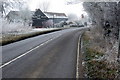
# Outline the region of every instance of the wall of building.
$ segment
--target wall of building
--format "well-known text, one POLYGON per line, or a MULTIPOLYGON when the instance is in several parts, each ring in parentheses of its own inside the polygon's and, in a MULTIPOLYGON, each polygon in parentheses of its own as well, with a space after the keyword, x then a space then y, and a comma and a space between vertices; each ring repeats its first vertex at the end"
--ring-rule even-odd
POLYGON ((50 18, 51 21, 52 19, 54 23, 58 23, 62 21, 67 21, 69 19, 65 18, 50 18))

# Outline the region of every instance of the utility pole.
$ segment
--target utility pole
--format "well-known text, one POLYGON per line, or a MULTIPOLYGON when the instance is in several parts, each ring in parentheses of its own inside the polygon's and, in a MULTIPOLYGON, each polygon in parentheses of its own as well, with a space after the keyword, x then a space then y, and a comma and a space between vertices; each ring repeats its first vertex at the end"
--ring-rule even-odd
POLYGON ((53 15, 53 29, 54 27, 54 13, 53 15))
POLYGON ((118 78, 117 76, 118 80, 120 77, 119 72, 120 74, 120 32, 119 19, 120 15, 119 14, 120 9, 119 11, 120 2, 117 2, 117 21, 118 33, 118 57, 117 55, 118 61, 117 59, 118 63, 118 78))
POLYGON ((120 66, 120 27, 118 22, 119 31, 119 35, 118 38, 119 36, 118 41, 118 61, 120 66))
POLYGON ((119 8, 119 4, 120 4, 118 1, 117 4, 117 25, 119 33, 118 31, 118 38, 119 36, 118 41, 118 60, 120 63, 120 32, 119 19, 119 13, 118 15, 119 11, 118 12, 119 8))

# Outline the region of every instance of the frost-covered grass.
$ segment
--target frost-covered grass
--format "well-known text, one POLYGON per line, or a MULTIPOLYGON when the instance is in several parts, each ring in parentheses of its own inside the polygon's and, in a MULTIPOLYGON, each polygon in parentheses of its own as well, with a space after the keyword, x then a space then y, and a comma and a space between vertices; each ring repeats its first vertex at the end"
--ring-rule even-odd
POLYGON ((30 26, 27 25, 27 22, 25 26, 22 22, 13 22, 9 23, 5 18, 0 17, 0 31, 1 29, 0 34, 0 45, 4 45, 14 42, 25 39, 30 37, 37 36, 38 35, 47 33, 59 30, 63 29, 61 28, 34 28, 34 29, 30 26))
POLYGON ((35 29, 28 32, 20 33, 11 33, 7 34, 9 33, 3 34, 2 33, 2 38, 0 39, 0 43, 1 45, 5 45, 11 43, 21 40, 32 37, 43 34, 56 31, 61 30, 63 29, 61 28, 57 28, 55 29, 44 29, 46 30, 39 29, 35 29))
POLYGON ((29 31, 33 28, 31 27, 26 25, 26 26, 21 23, 9 23, 5 21, 3 21, 2 28, 2 33, 6 33, 19 32, 24 32, 29 31))
POLYGON ((83 41, 82 45, 83 59, 84 73, 84 77, 87 78, 99 78, 106 79, 111 78, 113 79, 117 77, 118 75, 118 65, 117 58, 118 50, 118 46, 117 39, 116 41, 113 37, 111 40, 107 40, 102 37, 102 33, 101 35, 97 30, 93 28, 93 29, 90 30, 92 31, 86 31, 83 36, 82 43, 83 41))

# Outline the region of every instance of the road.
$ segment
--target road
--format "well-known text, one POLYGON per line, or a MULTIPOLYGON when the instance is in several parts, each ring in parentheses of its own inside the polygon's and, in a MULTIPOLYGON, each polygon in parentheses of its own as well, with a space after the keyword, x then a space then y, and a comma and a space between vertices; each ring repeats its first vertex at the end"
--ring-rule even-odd
POLYGON ((38 36, 20 41, 13 43, 12 43, 8 45, 2 46, 2 64, 0 67, 1 69, 2 67, 2 77, 5 78, 74 78, 76 77, 76 73, 77 51, 78 39, 79 37, 82 33, 84 29, 85 28, 70 28, 72 29, 67 29, 50 33, 38 36))

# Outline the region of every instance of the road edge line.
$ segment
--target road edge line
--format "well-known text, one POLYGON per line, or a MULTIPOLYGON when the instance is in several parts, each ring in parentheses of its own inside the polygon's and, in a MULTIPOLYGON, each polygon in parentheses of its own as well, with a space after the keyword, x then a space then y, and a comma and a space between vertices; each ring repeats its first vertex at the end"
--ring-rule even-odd
POLYGON ((76 79, 80 78, 79 77, 79 61, 80 51, 80 47, 81 35, 80 35, 78 40, 77 49, 77 57, 76 70, 76 79))

